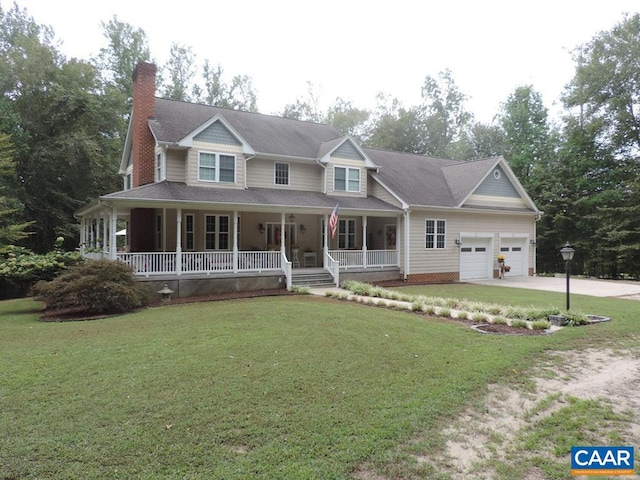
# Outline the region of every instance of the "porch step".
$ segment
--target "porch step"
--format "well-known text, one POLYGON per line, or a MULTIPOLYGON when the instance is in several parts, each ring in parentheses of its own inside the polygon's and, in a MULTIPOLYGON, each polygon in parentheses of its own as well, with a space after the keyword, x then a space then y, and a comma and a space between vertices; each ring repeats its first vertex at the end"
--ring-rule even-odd
POLYGON ((329 272, 325 270, 314 269, 306 273, 305 269, 294 269, 292 272, 292 285, 313 287, 326 286, 336 286, 333 277, 329 272))

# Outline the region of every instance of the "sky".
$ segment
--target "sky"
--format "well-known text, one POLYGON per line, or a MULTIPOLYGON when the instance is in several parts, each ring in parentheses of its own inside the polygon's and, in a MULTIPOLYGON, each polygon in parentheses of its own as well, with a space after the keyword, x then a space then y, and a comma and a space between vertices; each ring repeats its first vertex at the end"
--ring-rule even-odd
MULTIPOLYGON (((581 0, 539 0, 535 1, 469 0, 446 1, 398 0, 383 2, 352 0, 310 2, 282 0, 206 1, 151 2, 147 0, 16 0, 38 24, 50 25, 61 42, 60 51, 69 57, 89 59, 107 45, 100 22, 107 22, 114 17, 146 32, 153 59, 159 64, 166 62, 172 42, 192 47, 198 61, 222 66, 227 83, 235 75, 250 75, 257 94, 259 111, 268 114, 281 112, 285 105, 307 95, 309 81, 317 88, 321 110, 326 110, 339 97, 352 102, 356 107, 374 109, 378 92, 397 98, 407 107, 420 103, 421 88, 427 76, 435 77, 448 68, 459 90, 469 97, 466 106, 479 122, 491 123, 500 106, 518 86, 531 85, 539 92, 553 117, 561 113, 560 96, 576 70, 571 54, 576 47, 589 41, 599 32, 609 30, 626 15, 640 12, 639 0, 611 0, 592 2, 581 0)), ((0 0, 3 10, 11 8, 14 0, 0 0)))

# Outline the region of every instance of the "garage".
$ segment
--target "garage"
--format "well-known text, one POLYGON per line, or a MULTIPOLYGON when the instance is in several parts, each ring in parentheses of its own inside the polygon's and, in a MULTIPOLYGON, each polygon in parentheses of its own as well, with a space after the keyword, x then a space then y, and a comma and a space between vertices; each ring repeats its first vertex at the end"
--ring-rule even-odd
POLYGON ((460 250, 460 280, 466 280, 488 278, 492 278, 491 259, 491 247, 490 238, 462 238, 460 250))
POLYGON ((526 244, 527 246, 527 238, 501 238, 500 252, 505 258, 505 264, 511 267, 511 269, 507 275, 514 276, 524 276, 528 275, 528 262, 526 244))

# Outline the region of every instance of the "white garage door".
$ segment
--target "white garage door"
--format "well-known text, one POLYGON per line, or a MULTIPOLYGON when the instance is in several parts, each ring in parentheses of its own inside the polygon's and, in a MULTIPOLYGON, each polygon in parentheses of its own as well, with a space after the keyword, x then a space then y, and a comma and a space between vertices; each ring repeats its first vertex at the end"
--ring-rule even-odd
POLYGON ((510 272, 506 275, 517 276, 524 276, 528 275, 528 262, 526 244, 526 239, 516 238, 503 238, 501 241, 500 251, 505 257, 505 264, 511 267, 510 272))
POLYGON ((465 280, 485 278, 490 278, 492 275, 490 264, 490 239, 476 238, 468 239, 463 237, 460 249, 460 280, 465 280))

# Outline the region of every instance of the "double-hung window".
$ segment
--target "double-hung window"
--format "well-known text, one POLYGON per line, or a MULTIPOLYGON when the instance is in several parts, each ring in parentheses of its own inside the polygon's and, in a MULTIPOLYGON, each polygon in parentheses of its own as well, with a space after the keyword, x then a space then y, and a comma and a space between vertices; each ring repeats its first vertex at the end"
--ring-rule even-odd
POLYGON ((445 249, 446 231, 446 224, 445 220, 436 220, 426 219, 426 240, 425 247, 428 249, 445 249))
POLYGON ((214 215, 205 215, 205 250, 229 250, 229 231, 230 225, 229 220, 229 216, 223 215, 218 216, 214 215))
POLYGON ((338 232, 338 249, 354 249, 356 245, 356 221, 353 219, 339 219, 338 232))
POLYGON ((165 170, 164 159, 162 153, 158 153, 156 156, 155 165, 155 181, 158 182, 165 180, 165 170))
POLYGON ((334 169, 334 190, 337 191, 356 192, 360 192, 360 168, 342 167, 335 166, 334 169))
POLYGON ((198 181, 235 183, 235 156, 231 155, 221 154, 209 152, 199 152, 198 167, 198 181))
POLYGON ((185 239, 184 250, 191 251, 195 250, 195 218, 194 214, 186 214, 184 218, 185 239))
POLYGON ((275 185, 289 185, 289 164, 285 163, 280 163, 276 162, 274 169, 274 181, 275 185))

